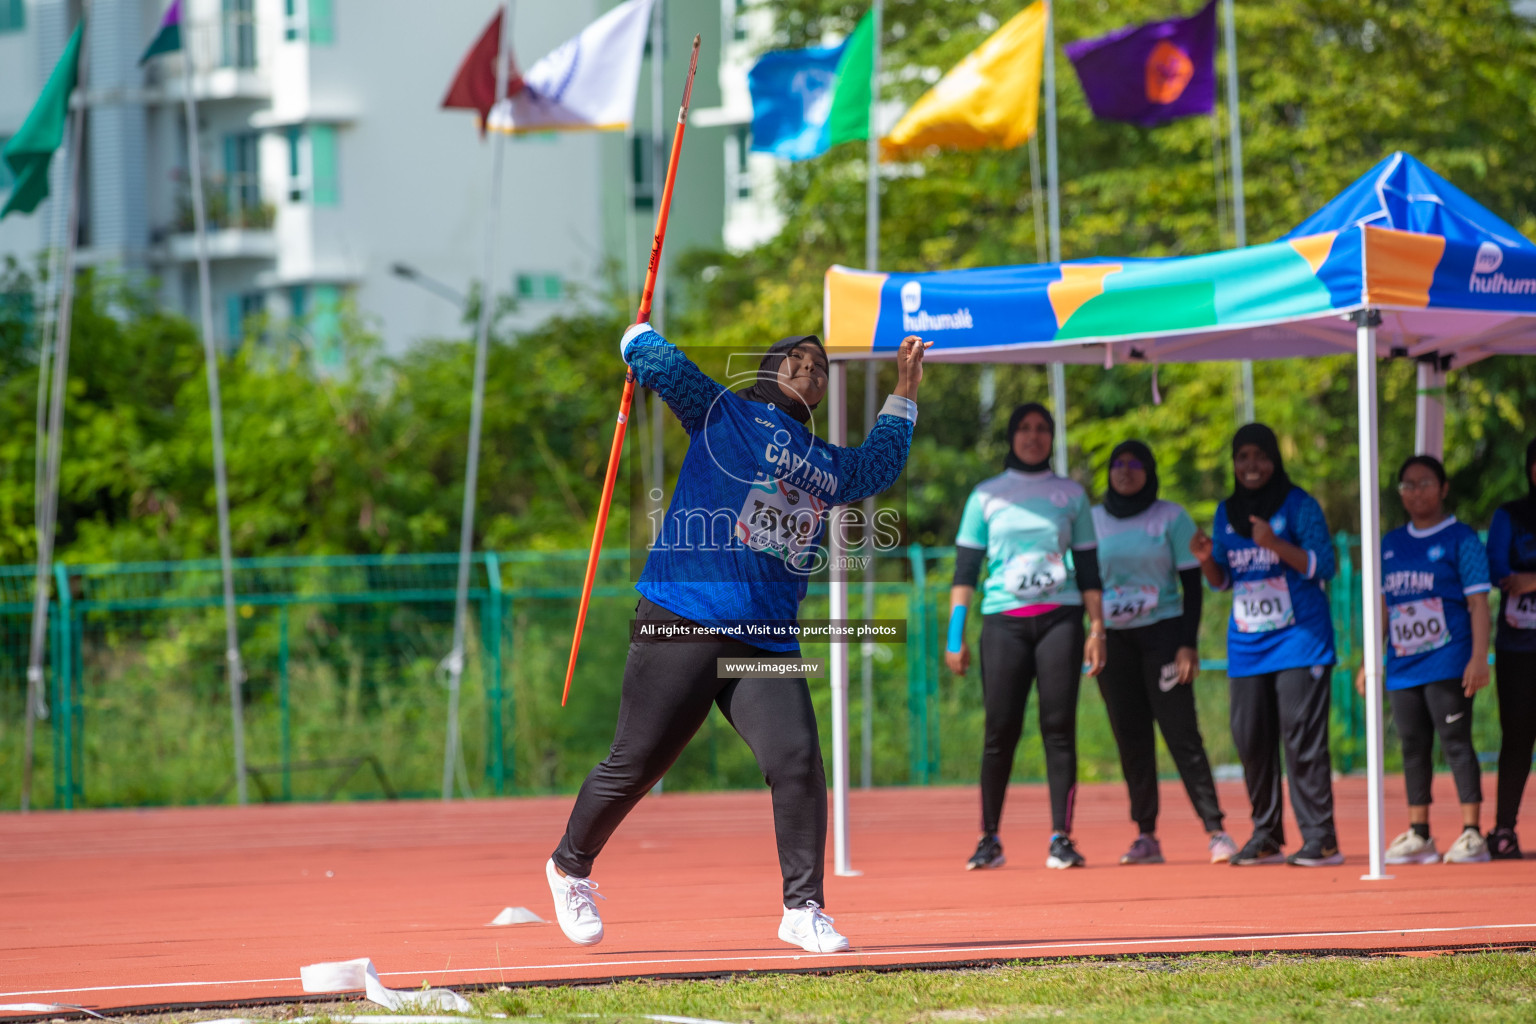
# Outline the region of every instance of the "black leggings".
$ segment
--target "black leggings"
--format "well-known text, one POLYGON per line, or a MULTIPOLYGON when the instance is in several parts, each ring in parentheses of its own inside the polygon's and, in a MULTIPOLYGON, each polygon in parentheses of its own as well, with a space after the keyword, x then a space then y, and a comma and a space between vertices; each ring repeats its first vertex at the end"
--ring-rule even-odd
POLYGON ((1032 683, 1039 679, 1039 722, 1046 763, 1054 832, 1070 832, 1077 771, 1075 732, 1079 684, 1085 639, 1081 606, 1063 606, 1053 611, 1027 618, 997 614, 984 616, 980 645, 980 665, 985 713, 985 735, 981 769, 982 831, 997 833, 1032 683))
MULTIPOLYGON (((823 888, 827 819, 827 790, 814 710, 805 678, 717 678, 716 658, 783 657, 740 642, 631 643, 625 668, 615 738, 608 757, 590 772, 580 789, 563 838, 552 859, 568 876, 589 877, 594 861, 622 820, 670 767, 707 718, 713 702, 749 745, 771 790, 776 839, 782 874, 784 906, 799 907, 812 900, 825 906, 823 888)), ((643 599, 636 611, 637 620, 682 621, 675 615, 643 599)))
POLYGON ((1536 652, 1520 652, 1497 650, 1496 655, 1497 691, 1502 738, 1498 764, 1496 827, 1513 829, 1517 823, 1520 805, 1531 768, 1533 750, 1536 746, 1536 652))
POLYGON ((1129 789, 1131 817, 1142 833, 1155 833, 1159 802, 1154 721, 1162 733, 1196 813, 1209 833, 1219 830, 1224 822, 1197 717, 1193 684, 1177 684, 1175 659, 1181 644, 1182 623, 1177 618, 1137 628, 1108 630, 1106 663, 1098 681, 1118 747, 1123 774, 1129 789))
POLYGON ((1329 745, 1330 680, 1328 667, 1288 669, 1230 680, 1230 721, 1252 807, 1255 835, 1268 835, 1276 844, 1284 846, 1281 787, 1281 749, 1283 745, 1292 806, 1304 840, 1335 840, 1329 745))
POLYGON ((1453 774, 1460 802, 1464 804, 1481 803, 1480 769, 1472 739, 1473 699, 1464 695, 1462 679, 1454 678, 1387 692, 1394 723, 1401 741, 1407 801, 1410 806, 1427 806, 1432 802, 1433 740, 1438 732, 1445 759, 1453 774))

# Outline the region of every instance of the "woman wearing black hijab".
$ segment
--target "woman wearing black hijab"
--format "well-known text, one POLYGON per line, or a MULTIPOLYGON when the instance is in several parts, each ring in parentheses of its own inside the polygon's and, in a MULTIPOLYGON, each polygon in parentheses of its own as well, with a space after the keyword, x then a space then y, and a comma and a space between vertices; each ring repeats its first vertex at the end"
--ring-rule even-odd
POLYGON ((1120 864, 1156 864, 1164 861, 1155 831, 1159 808, 1154 720, 1160 729, 1192 803, 1206 831, 1212 863, 1227 863, 1239 851, 1223 828, 1223 818, 1196 713, 1193 684, 1199 670, 1198 635, 1202 603, 1199 564, 1189 550, 1197 529, 1183 506, 1158 498, 1159 483, 1154 455, 1145 443, 1128 439, 1111 452, 1105 502, 1092 510, 1108 635, 1105 668, 1097 678, 1116 740, 1138 834, 1120 864))
POLYGON ((838 952, 850 948, 824 911, 823 883, 828 795, 814 711, 806 679, 763 673, 721 678, 720 661, 799 656, 799 644, 792 630, 810 576, 819 566, 826 510, 877 494, 893 484, 904 467, 913 431, 925 343, 911 335, 902 342, 897 359, 898 384, 862 445, 853 448, 828 444, 808 430, 809 416, 826 392, 829 365, 820 341, 807 335, 775 343, 744 390, 734 393, 710 377, 646 323, 632 326, 621 339, 621 354, 641 384, 657 390, 691 439, 668 511, 640 574, 634 638, 626 659, 614 740, 609 755, 588 774, 575 800, 564 836, 545 867, 558 922, 572 942, 592 946, 604 938, 590 871, 617 826, 666 772, 716 705, 752 749, 771 792, 783 898, 779 938, 813 953, 838 952))
POLYGON ((1289 480, 1273 430, 1257 422, 1238 429, 1232 442, 1235 490, 1217 509, 1212 538, 1198 532, 1190 546, 1212 588, 1234 591, 1228 634, 1231 724, 1253 810, 1254 835, 1231 862, 1236 867, 1284 862, 1308 868, 1342 863, 1334 822, 1329 749, 1330 667, 1336 662, 1330 607, 1320 584, 1334 576, 1336 562, 1332 538, 1318 501, 1289 480), (1284 857, 1280 753, 1283 745, 1292 806, 1303 837, 1303 846, 1289 857, 1284 857))
POLYGON ((1496 685, 1502 738, 1499 759, 1495 828, 1487 838, 1492 859, 1519 859, 1522 855, 1515 829, 1536 742, 1536 440, 1527 446, 1525 460, 1526 496, 1502 505, 1494 514, 1488 533, 1487 548, 1490 576, 1502 595, 1495 651, 1496 685))
POLYGON ((981 762, 981 837, 966 869, 998 868, 1005 862, 998 834, 1002 810, 1032 684, 1038 683, 1039 724, 1045 757, 1053 826, 1046 866, 1065 870, 1086 864, 1070 836, 1077 774, 1076 717, 1081 671, 1086 656, 1089 675, 1097 675, 1103 666, 1105 636, 1093 522, 1086 493, 1079 483, 1053 473, 1049 465, 1055 425, 1048 411, 1036 402, 1017 406, 1009 420, 1004 472, 979 484, 966 502, 958 532, 946 662, 952 671, 964 675, 971 658, 963 627, 984 564, 989 572, 982 586, 981 672, 985 715, 984 747, 981 762), (1085 639, 1083 625, 1085 609, 1091 626, 1085 639))

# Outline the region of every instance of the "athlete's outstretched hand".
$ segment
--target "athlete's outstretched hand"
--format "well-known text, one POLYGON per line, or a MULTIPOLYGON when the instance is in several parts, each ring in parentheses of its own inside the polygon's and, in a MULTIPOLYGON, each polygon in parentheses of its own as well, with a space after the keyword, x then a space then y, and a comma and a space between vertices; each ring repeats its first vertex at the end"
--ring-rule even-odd
POLYGON ((923 357, 926 351, 934 343, 925 341, 914 335, 908 335, 901 343, 897 356, 898 382, 893 394, 915 401, 918 388, 923 376, 923 357))

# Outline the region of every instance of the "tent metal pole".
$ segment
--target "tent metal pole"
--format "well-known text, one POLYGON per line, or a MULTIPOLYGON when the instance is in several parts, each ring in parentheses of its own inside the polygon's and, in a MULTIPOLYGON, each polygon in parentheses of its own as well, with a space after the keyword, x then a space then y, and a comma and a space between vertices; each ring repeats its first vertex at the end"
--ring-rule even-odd
MULTIPOLYGON (((1232 171, 1232 212, 1236 248, 1245 248, 1246 238, 1242 143, 1236 46, 1236 37, 1233 0, 1223 0, 1222 8, 1227 77, 1227 103, 1229 123, 1229 149, 1232 171)), ((1243 360, 1241 364, 1242 372, 1241 408, 1243 423, 1254 422, 1256 418, 1253 367, 1252 360, 1243 360)))
POLYGON ((1417 380, 1415 414, 1415 434, 1414 453, 1427 454, 1443 461, 1445 424, 1444 395, 1446 373, 1436 361, 1422 361, 1417 364, 1417 380))
MULTIPOLYGON (((881 42, 883 30, 883 0, 874 0, 871 10, 874 49, 871 76, 871 98, 867 136, 866 205, 866 270, 878 270, 880 250, 880 202, 878 109, 880 100, 881 42)), ((873 642, 861 644, 861 788, 872 787, 872 756, 873 642)), ((863 614, 866 619, 874 617, 876 572, 873 526, 876 503, 873 495, 863 503, 863 537, 867 558, 864 574, 863 614)), ((864 406, 864 436, 868 437, 877 416, 877 361, 866 362, 864 406)))
MULTIPOLYGON (((848 725, 849 658, 847 641, 834 641, 829 644, 829 662, 832 723, 834 873, 839 876, 859 875, 851 866, 848 811, 849 765, 848 725)), ((830 511, 827 529, 829 564, 829 618, 844 621, 848 616, 848 580, 844 520, 846 510, 837 506, 830 511)), ((835 445, 846 445, 848 429, 846 382, 848 362, 835 359, 829 367, 828 395, 829 403, 828 441, 835 445)))
POLYGON ((1381 314, 1369 308, 1355 314, 1357 329, 1357 389, 1358 393, 1360 514, 1363 642, 1365 682, 1368 807, 1369 872, 1361 880, 1384 880, 1393 876, 1383 874, 1385 844, 1383 822, 1383 652, 1382 591, 1380 565, 1380 530, 1376 336, 1381 314))
MULTIPOLYGON (((1055 57, 1054 6, 1048 4, 1043 76, 1046 105, 1046 146, 1049 235, 1049 257, 1052 264, 1061 262, 1059 173, 1055 57)), ((1051 404, 1056 422, 1053 459, 1055 472, 1066 476, 1068 466, 1066 390, 1063 363, 1050 363, 1051 404)))

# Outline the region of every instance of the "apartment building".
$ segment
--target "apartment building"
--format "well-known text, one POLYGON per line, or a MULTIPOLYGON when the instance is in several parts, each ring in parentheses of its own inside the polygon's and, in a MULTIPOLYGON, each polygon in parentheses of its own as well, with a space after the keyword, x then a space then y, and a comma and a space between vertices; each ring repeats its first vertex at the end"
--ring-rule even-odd
MULTIPOLYGON (((335 359, 337 312, 350 302, 396 352, 423 338, 465 336, 458 297, 480 276, 490 193, 491 143, 477 135, 474 114, 438 106, 460 60, 496 10, 490 0, 183 0, 184 52, 137 63, 169 0, 90 0, 84 97, 86 108, 79 262, 156 281, 165 304, 195 318, 197 297, 184 97, 191 88, 200 120, 196 143, 204 168, 216 333, 228 344, 240 338, 256 313, 302 333, 325 359, 335 359)), ((643 273, 654 208, 653 73, 649 57, 643 65, 634 133, 565 133, 516 138, 507 147, 495 288, 518 297, 517 327, 600 300, 643 273)), ((82 0, 0 0, 0 143, 21 125, 80 15, 82 0)), ((736 0, 663 0, 662 147, 669 141, 692 35, 705 37, 694 106, 718 106, 722 27, 734 21, 736 0)), ((727 127, 691 129, 668 241, 670 252, 722 243, 727 127)), ((615 0, 511 0, 514 53, 525 67, 614 5, 615 0)), ((55 160, 53 197, 29 217, 13 215, 0 224, 0 254, 30 260, 62 241, 66 160, 55 160)))

